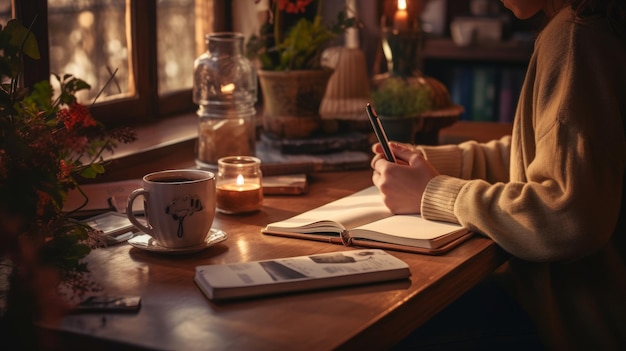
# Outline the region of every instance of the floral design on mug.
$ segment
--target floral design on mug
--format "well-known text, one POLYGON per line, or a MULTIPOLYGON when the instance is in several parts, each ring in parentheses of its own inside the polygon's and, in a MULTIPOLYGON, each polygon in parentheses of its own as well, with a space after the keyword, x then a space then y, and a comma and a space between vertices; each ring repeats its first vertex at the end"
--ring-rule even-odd
POLYGON ((181 198, 176 198, 166 207, 165 212, 166 214, 171 215, 174 220, 178 221, 178 229, 177 236, 182 239, 184 232, 183 222, 185 218, 192 215, 196 212, 202 211, 203 207, 202 203, 197 195, 187 195, 181 198))

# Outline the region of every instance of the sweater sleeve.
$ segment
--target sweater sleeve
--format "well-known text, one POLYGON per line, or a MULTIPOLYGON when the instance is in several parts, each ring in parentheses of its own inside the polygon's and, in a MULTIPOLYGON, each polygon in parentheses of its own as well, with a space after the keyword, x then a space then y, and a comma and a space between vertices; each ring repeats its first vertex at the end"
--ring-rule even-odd
POLYGON ((598 28, 580 26, 570 20, 547 26, 539 39, 524 87, 515 121, 511 146, 511 167, 508 181, 495 181, 486 176, 474 180, 472 175, 486 175, 490 172, 477 170, 466 171, 466 165, 479 166, 473 153, 463 152, 456 168, 448 167, 451 171, 430 180, 422 199, 422 215, 428 219, 456 222, 490 237, 514 256, 533 261, 548 261, 574 259, 596 251, 610 239, 620 214, 620 206, 626 157, 626 144, 624 132, 624 116, 626 108, 623 97, 626 90, 626 49, 615 42, 607 32, 594 33, 598 28))
POLYGON ((491 182, 504 181, 509 180, 510 140, 510 136, 505 136, 500 139, 491 141, 487 143, 480 143, 473 141, 464 142, 457 145, 431 146, 417 146, 416 149, 421 152, 428 161, 442 174, 465 179, 483 179, 491 182))

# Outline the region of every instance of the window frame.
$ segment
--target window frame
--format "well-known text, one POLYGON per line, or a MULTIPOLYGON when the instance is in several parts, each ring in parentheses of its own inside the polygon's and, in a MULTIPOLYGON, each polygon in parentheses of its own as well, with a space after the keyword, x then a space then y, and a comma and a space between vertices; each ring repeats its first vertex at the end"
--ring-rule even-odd
MULTIPOLYGON (((129 50, 131 58, 130 74, 134 77, 134 96, 100 102, 91 107, 93 116, 108 126, 147 124, 166 117, 192 111, 197 108, 193 103, 190 89, 159 95, 158 91, 157 54, 157 0, 128 0, 127 5, 127 14, 129 21, 129 50)), ((50 62, 48 32, 48 0, 13 0, 14 17, 27 26, 33 23, 32 31, 37 39, 41 55, 39 60, 24 58, 23 86, 29 87, 39 81, 48 80, 50 76, 50 62)), ((229 30, 231 21, 226 20, 232 0, 221 1, 209 0, 195 0, 213 9, 213 19, 206 22, 212 27, 211 31, 229 30)), ((54 72, 62 75, 66 72, 54 72)), ((204 27, 209 28, 205 23, 204 27)))

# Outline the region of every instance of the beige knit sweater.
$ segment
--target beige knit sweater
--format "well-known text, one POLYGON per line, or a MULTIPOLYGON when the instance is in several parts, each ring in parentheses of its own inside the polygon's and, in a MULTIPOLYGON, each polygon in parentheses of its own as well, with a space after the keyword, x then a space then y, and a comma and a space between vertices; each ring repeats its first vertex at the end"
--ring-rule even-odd
POLYGON ((469 142, 458 145, 431 147, 418 147, 441 174, 430 182, 422 199, 422 213, 425 218, 457 222, 489 237, 514 256, 502 278, 539 326, 547 345, 554 349, 626 349, 626 266, 617 251, 616 239, 626 239, 624 228, 626 207, 623 196, 626 164, 626 40, 614 35, 599 18, 580 20, 568 8, 559 12, 538 36, 522 90, 511 136, 484 144, 469 142))

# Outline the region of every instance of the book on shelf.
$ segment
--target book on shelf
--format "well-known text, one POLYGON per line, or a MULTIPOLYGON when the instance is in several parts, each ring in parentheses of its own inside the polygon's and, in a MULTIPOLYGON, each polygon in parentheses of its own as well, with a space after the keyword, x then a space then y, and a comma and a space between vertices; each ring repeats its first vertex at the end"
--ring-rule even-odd
POLYGON ((364 249, 320 254, 267 260, 226 264, 196 266, 194 280, 202 292, 211 300, 222 300, 319 289, 405 279, 409 278, 411 274, 409 267, 405 262, 382 250, 376 249, 364 249))
POLYGON ((450 85, 450 93, 452 101, 463 106, 464 107, 464 111, 460 117, 461 120, 471 120, 472 118, 471 112, 472 112, 473 71, 471 67, 459 66, 452 68, 451 73, 452 75, 450 85))
POLYGON ((428 254, 441 254, 451 249, 468 238, 473 234, 459 224, 427 220, 418 215, 393 215, 383 202, 379 191, 374 185, 363 190, 285 220, 268 224, 261 232, 265 234, 312 240, 355 246, 396 250, 428 254))
POLYGON ((486 66, 476 66, 473 71, 473 83, 471 120, 476 121, 495 121, 495 86, 496 72, 495 68, 486 66))
POLYGON ((503 69, 500 74, 500 89, 499 94, 498 117, 498 121, 508 123, 512 122, 515 111, 514 112, 515 104, 514 100, 513 81, 513 71, 509 69, 503 69))
POLYGON ((510 123, 513 121, 522 87, 525 77, 526 69, 513 67, 514 68, 505 68, 501 69, 500 78, 499 112, 498 122, 502 122, 510 123))

